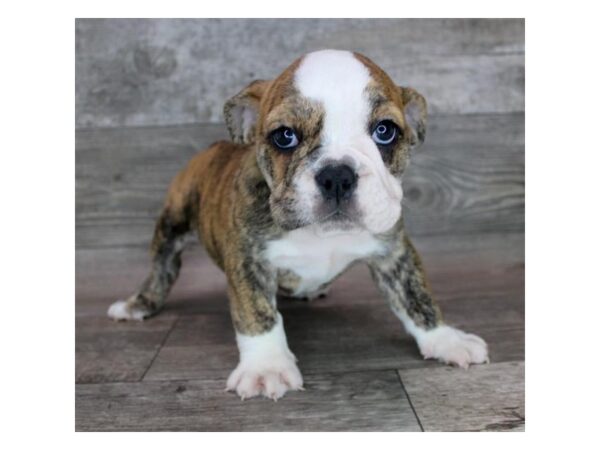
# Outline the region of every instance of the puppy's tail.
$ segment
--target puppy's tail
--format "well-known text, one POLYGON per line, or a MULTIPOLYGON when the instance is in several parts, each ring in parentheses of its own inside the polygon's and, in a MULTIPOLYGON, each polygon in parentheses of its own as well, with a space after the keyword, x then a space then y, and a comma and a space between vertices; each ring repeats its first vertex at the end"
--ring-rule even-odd
POLYGON ((156 223, 151 248, 153 259, 159 258, 162 254, 170 252, 177 247, 182 247, 183 237, 193 230, 198 219, 200 196, 200 185, 197 172, 191 169, 194 159, 171 181, 161 214, 156 223))

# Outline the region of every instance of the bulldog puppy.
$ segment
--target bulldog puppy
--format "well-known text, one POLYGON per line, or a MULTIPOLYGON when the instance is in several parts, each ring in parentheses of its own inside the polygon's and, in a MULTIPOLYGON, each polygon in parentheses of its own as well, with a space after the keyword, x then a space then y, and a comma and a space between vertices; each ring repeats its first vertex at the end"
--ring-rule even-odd
POLYGON ((172 182, 151 243, 153 258, 151 273, 134 295, 111 306, 107 315, 116 320, 142 320, 159 312, 179 272, 185 234, 196 230, 209 255, 227 276, 230 307, 240 355, 239 363, 227 381, 227 389, 235 391, 242 399, 262 395, 277 400, 289 390, 302 390, 303 379, 287 343, 282 317, 277 311, 276 293, 307 298, 321 293, 354 262, 365 261, 392 311, 415 339, 423 356, 463 367, 488 361, 487 345, 481 338, 446 325, 428 287, 422 264, 403 227, 401 181, 412 151, 424 141, 426 126, 426 101, 412 88, 396 86, 386 73, 365 56, 345 51, 323 50, 300 57, 273 81, 255 81, 224 104, 224 114, 233 141, 219 141, 193 158, 172 182))

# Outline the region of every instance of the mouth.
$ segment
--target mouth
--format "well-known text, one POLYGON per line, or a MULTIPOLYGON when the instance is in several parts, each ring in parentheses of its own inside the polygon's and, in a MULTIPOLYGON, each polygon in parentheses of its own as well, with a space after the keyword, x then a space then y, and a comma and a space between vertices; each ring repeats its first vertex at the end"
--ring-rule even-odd
POLYGON ((360 224, 356 219, 355 215, 351 214, 344 208, 338 207, 320 216, 315 222, 323 231, 342 231, 346 232, 356 228, 360 228, 360 224))
POLYGON ((345 212, 340 208, 338 207, 317 221, 321 223, 328 222, 342 222, 353 221, 353 219, 345 212))

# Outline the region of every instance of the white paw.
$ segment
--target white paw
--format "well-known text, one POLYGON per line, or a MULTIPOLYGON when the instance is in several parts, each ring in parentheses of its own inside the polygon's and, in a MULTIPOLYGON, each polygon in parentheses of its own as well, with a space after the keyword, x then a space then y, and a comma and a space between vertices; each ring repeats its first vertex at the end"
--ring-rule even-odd
POLYGON ((470 364, 479 364, 489 362, 487 346, 484 340, 473 334, 466 333, 458 329, 446 325, 442 325, 432 330, 420 332, 416 339, 422 354, 425 359, 437 359, 448 364, 453 364, 463 368, 468 368, 470 364))
POLYGON ((283 319, 278 312, 276 321, 272 329, 262 334, 253 336, 236 333, 236 338, 240 354, 240 361, 237 367, 228 378, 226 390, 236 392, 242 400, 260 395, 276 400, 280 398, 289 390, 302 390, 303 380, 300 372, 296 364, 296 359, 289 349, 283 326, 283 319))
POLYGON ((281 354, 277 356, 267 357, 263 357, 252 360, 241 361, 229 377, 227 381, 227 391, 234 391, 240 396, 242 400, 260 395, 276 400, 280 398, 289 390, 303 390, 303 381, 302 376, 295 362, 294 356, 290 352, 286 352, 289 354, 281 354))
POLYGON ((112 304, 109 308, 107 313, 110 318, 117 321, 128 320, 143 321, 148 314, 142 310, 131 308, 125 300, 118 300, 112 304))

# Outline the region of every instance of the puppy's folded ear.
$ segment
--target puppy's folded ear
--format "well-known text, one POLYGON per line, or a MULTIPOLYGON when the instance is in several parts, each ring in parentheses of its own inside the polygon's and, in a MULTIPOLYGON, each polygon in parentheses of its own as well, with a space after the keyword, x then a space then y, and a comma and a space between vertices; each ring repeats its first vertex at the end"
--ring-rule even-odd
POLYGON ((407 87, 397 87, 400 91, 403 104, 406 121, 413 134, 412 145, 414 149, 419 146, 424 142, 426 130, 427 116, 427 105, 424 97, 415 90, 407 87))
POLYGON ((245 88, 226 102, 224 106, 224 111, 225 121, 232 139, 236 143, 248 144, 255 141, 256 125, 258 117, 261 99, 265 93, 271 82, 264 80, 255 80, 245 88))

